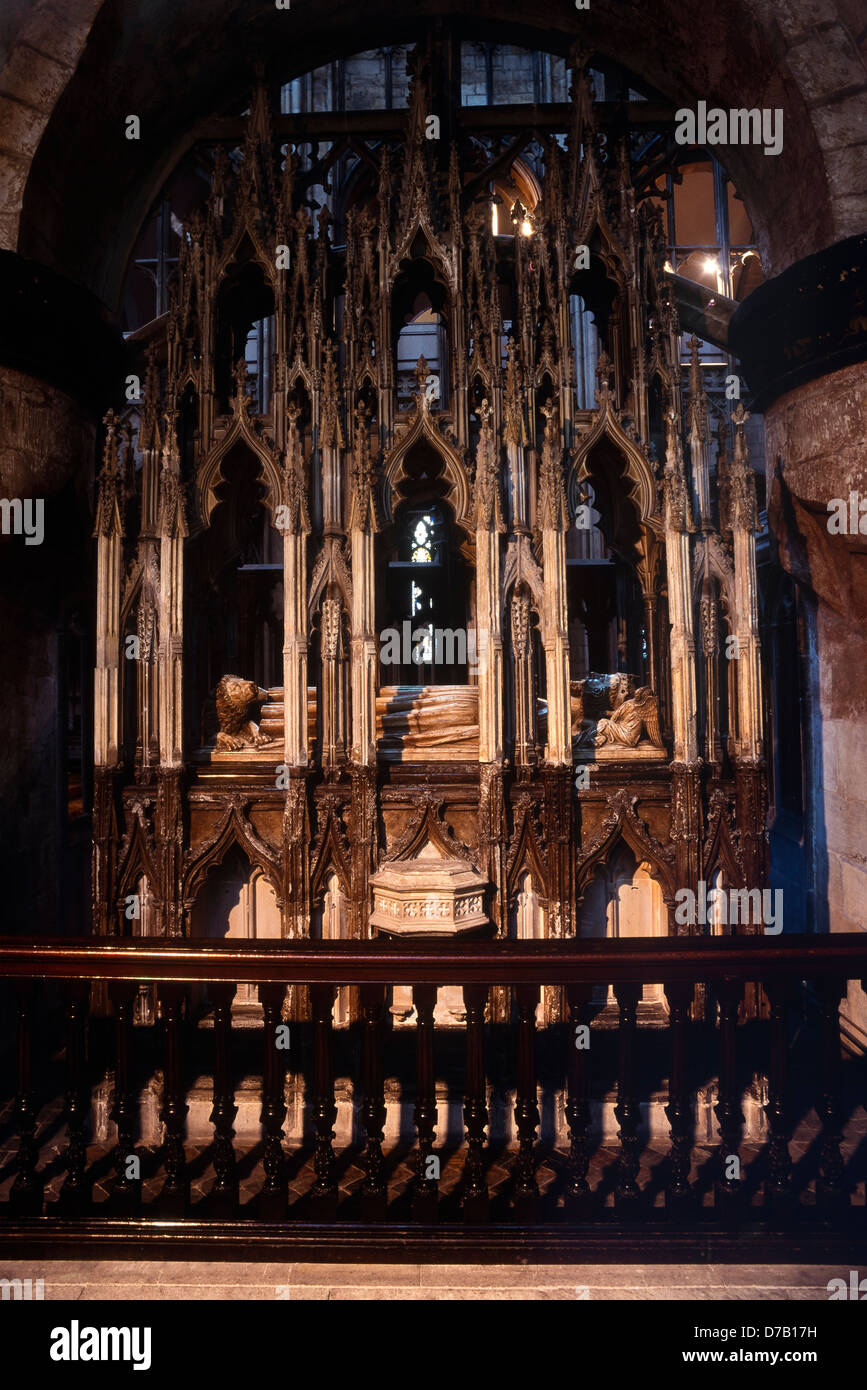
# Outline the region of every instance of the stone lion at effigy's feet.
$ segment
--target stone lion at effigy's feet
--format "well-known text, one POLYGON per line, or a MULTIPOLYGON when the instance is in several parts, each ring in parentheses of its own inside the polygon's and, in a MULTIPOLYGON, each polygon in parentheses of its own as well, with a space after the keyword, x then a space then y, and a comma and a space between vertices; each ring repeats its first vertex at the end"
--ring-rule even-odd
POLYGON ((256 683, 234 675, 223 675, 216 689, 216 709, 219 729, 216 739, 216 750, 231 751, 268 744, 273 740, 259 733, 259 726, 247 717, 251 706, 267 697, 268 692, 260 689, 256 683))

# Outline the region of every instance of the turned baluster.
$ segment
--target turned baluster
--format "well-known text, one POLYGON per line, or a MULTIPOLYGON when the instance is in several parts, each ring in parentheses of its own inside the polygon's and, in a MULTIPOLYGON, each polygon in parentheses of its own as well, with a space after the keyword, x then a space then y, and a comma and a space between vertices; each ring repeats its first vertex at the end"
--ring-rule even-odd
POLYGON ((788 981, 765 982, 771 1010, 771 1025, 768 1103, 765 1108, 771 1135, 767 1152, 768 1175, 765 1184, 765 1199, 768 1210, 776 1221, 787 1224, 793 1209, 792 1181, 792 1162, 788 1146, 791 1133, 791 1125, 787 1100, 788 1072, 788 1046, 787 1007, 792 995, 792 987, 788 981))
POLYGON ((413 986, 413 1000, 417 1014, 416 1037, 417 1056, 416 1069, 416 1097, 414 1111, 414 1122, 417 1133, 417 1146, 415 1160, 415 1173, 411 1187, 412 1216, 415 1221, 431 1221, 437 1218, 439 1159, 433 1152, 437 1114, 436 1105, 433 1043, 434 1033, 434 1010, 436 999, 436 986, 413 986))
POLYGON ((364 1219, 374 1221, 383 1220, 387 1211, 387 1188, 382 1147, 386 1117, 386 1109, 383 1096, 383 1025, 385 992, 383 986, 376 985, 362 987, 361 1000, 364 1029, 363 1062, 363 1092, 362 1119, 365 1135, 365 1147, 363 1158, 364 1178, 361 1193, 361 1211, 364 1219))
POLYGON ((518 1065, 515 1110, 515 1115, 519 1144, 515 1168, 514 1211, 516 1220, 523 1223, 533 1223, 538 1217, 539 1192, 536 1177, 535 1150, 536 1132, 540 1119, 536 1096, 535 1059, 535 1013, 539 998, 539 987, 519 985, 516 989, 516 1005, 518 1020, 518 1065))
POLYGON ((113 1156, 114 1169, 116 1175, 112 1191, 112 1204, 125 1210, 139 1205, 142 1193, 141 1160, 135 1149, 136 1099, 133 1087, 131 1060, 131 1046, 134 1005, 139 986, 133 982, 119 982, 112 985, 110 992, 115 1012, 116 1061, 114 1102, 111 1117, 117 1128, 117 1141, 113 1156))
POLYGON ((741 1133, 744 1119, 737 1076, 737 1025, 738 1013, 743 994, 743 983, 733 980, 724 980, 717 989, 719 1013, 719 1051, 720 1055, 718 1100, 715 1109, 720 1135, 717 1157, 718 1173, 715 1185, 715 1199, 718 1210, 728 1219, 734 1219, 739 1211, 742 1188, 739 1153, 741 1133))
POLYGON ((286 1115, 285 1090, 286 1049, 277 1045, 287 1036, 282 1030, 282 1008, 286 987, 281 984, 261 984, 258 990, 264 1013, 264 1045, 261 1123, 265 1131, 263 1163, 265 1177, 258 1201, 258 1214, 262 1220, 283 1221, 288 1211, 288 1178, 283 1148, 283 1123, 286 1115))
POLYGON ((587 1178, 589 1167, 589 1133, 591 1118, 589 1099, 589 1047, 585 1045, 590 1039, 589 1026, 582 1021, 582 1011, 593 995, 591 987, 574 985, 567 988, 567 995, 571 1025, 568 1031, 567 1079, 568 1089, 565 1111, 570 1137, 565 1204, 567 1218, 577 1220, 587 1215, 591 1200, 591 1194, 587 1178))
POLYGON ((43 1179, 37 1171, 39 1148, 36 1138, 38 1107, 35 1102, 33 1082, 33 1064, 34 1006, 37 996, 35 982, 23 981, 17 987, 17 1091, 14 1110, 19 1141, 15 1164, 16 1174, 10 1193, 10 1203, 17 1216, 41 1215, 43 1200, 43 1179))
POLYGON ((464 1120, 467 1137, 467 1151, 463 1173, 463 1187, 461 1201, 464 1220, 468 1222, 485 1222, 489 1216, 489 1196, 486 1182, 483 1152, 487 1122, 486 1081, 484 1062, 484 1016, 488 993, 487 986, 464 986, 463 993, 466 1015, 466 1087, 464 1103, 464 1120))
POLYGON ((60 1202, 63 1209, 74 1214, 84 1211, 90 1203, 91 1193, 87 1172, 86 1130, 90 1107, 90 1096, 87 1081, 87 1018, 89 994, 89 983, 78 982, 70 988, 66 1008, 66 1078, 65 1111, 68 1129, 68 1141, 65 1157, 67 1174, 60 1192, 60 1202))
POLYGON ((675 1218, 683 1217, 692 1207, 693 1194, 689 1181, 692 1144, 692 1110, 688 1086, 687 1039, 690 1008, 693 995, 693 985, 678 983, 664 986, 669 1006, 669 1021, 671 1044, 669 1087, 669 1098, 665 1111, 670 1127, 670 1146, 665 1194, 666 1211, 675 1218))
POLYGON ((161 1119, 165 1128, 163 1159, 166 1177, 159 1199, 161 1209, 171 1215, 183 1215, 189 1207, 189 1180, 183 1138, 186 1116, 188 1111, 183 1086, 182 1051, 181 1036, 185 991, 183 986, 170 984, 163 987, 161 995, 164 1036, 164 1086, 161 1119))
POLYGON ((218 983, 209 985, 209 993, 214 1005, 213 1012, 215 1056, 213 1092, 213 1105, 210 1118, 215 1130, 213 1156, 215 1180, 210 1203, 212 1213, 229 1216, 235 1213, 238 1200, 237 1167, 233 1144, 235 1117, 238 1111, 234 1101, 231 1059, 231 1004, 237 987, 233 984, 218 983))
POLYGON ((315 1140, 314 1161, 315 1180, 311 1193, 317 1219, 332 1219, 336 1216, 338 1197, 335 1156, 333 1149, 334 1127, 337 1111, 334 1099, 332 1052, 332 1013, 336 989, 330 985, 317 984, 310 989, 314 1026, 314 1072, 311 1111, 316 1136, 315 1140))
POLYGON ((641 991, 639 985, 615 985, 614 990, 619 1009, 619 1036, 618 1100, 614 1112, 619 1124, 620 1157, 618 1163, 615 1190, 615 1203, 618 1213, 625 1216, 631 1216, 636 1213, 640 1197, 637 1179, 639 1168, 639 1142, 637 1132, 640 1119, 640 1108, 636 1094, 634 1060, 637 1006, 641 991))
POLYGON ((841 1147, 843 1125, 841 1051, 839 1027, 839 1007, 841 999, 846 996, 846 980, 828 976, 818 981, 821 1012, 821 1097, 818 1109, 822 1123, 819 1163, 819 1176, 816 1186, 817 1202, 828 1217, 840 1215, 848 1208, 850 1199, 844 1185, 844 1163, 841 1147))

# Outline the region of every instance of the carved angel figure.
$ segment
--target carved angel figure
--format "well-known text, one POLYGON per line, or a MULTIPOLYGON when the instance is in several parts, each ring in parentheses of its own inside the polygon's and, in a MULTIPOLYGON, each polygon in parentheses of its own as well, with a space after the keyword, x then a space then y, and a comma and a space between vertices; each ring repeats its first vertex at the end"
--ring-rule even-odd
POLYGON ((248 712, 251 705, 268 697, 268 692, 259 688, 256 683, 234 675, 223 675, 216 689, 216 707, 219 729, 216 739, 216 749, 224 751, 231 751, 249 747, 257 747, 270 743, 271 739, 259 733, 259 726, 248 718, 248 712))
POLYGON ((611 745, 629 747, 637 747, 643 730, 646 729, 648 739, 655 746, 662 746, 657 701, 649 687, 639 687, 632 698, 626 699, 610 716, 599 721, 594 742, 596 746, 611 745))
POLYGON ((570 682, 571 727, 573 740, 577 746, 593 747, 601 722, 625 703, 634 693, 634 677, 624 673, 601 674, 593 672, 581 680, 570 682))

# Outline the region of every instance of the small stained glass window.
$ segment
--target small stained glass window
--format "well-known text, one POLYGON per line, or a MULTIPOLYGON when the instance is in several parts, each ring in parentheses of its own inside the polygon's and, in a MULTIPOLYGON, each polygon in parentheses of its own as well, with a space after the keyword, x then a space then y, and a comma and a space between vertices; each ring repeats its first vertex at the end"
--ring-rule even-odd
POLYGON ((412 534, 412 551, 411 558, 413 563, 420 563, 429 564, 433 562, 433 550, 432 539, 433 519, 432 515, 418 519, 412 534))

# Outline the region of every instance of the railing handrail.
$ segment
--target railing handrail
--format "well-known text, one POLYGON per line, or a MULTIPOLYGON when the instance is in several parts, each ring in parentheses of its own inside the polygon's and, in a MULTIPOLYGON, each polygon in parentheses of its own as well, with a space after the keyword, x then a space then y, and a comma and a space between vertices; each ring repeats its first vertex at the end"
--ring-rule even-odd
POLYGON ((0 979, 27 979, 207 982, 360 985, 364 984, 563 985, 619 983, 683 983, 780 978, 797 981, 823 976, 867 981, 867 931, 843 933, 754 936, 533 940, 486 939, 362 940, 329 941, 293 940, 217 941, 206 938, 162 939, 137 938, 0 937, 0 979))

